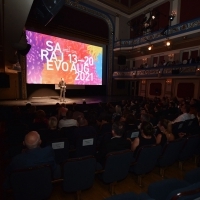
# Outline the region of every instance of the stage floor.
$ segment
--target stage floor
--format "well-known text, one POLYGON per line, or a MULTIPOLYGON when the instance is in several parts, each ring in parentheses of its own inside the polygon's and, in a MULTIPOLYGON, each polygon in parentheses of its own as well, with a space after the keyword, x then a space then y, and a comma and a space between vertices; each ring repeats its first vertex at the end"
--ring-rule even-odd
MULTIPOLYGON (((24 106, 28 103, 30 103, 34 105, 54 105, 57 103, 63 103, 59 101, 59 96, 47 96, 45 97, 33 97, 26 100, 1 100, 0 102, 0 106, 24 106)), ((78 104, 82 104, 84 100, 88 104, 98 103, 101 102, 105 103, 110 102, 115 102, 120 101, 124 99, 130 99, 130 97, 118 96, 97 96, 93 97, 78 97, 66 98, 64 103, 66 104, 71 104, 75 103, 78 104)))

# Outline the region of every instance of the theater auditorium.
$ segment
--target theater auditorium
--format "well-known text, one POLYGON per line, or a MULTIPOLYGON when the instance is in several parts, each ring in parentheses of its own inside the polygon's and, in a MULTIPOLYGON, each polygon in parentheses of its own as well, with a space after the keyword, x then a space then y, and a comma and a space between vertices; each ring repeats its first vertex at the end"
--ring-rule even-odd
POLYGON ((150 200, 200 199, 200 60, 200 23, 199 0, 36 0, 0 0, 0 164, 0 199, 7 200, 68 200, 131 200, 135 199, 150 200))

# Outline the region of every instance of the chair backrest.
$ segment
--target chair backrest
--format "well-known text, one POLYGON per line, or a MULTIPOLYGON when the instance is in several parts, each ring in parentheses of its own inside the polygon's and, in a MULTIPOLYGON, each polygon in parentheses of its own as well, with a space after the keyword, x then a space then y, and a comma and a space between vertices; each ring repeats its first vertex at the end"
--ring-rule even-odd
POLYGON ((95 155, 97 147, 97 139, 96 134, 89 134, 85 135, 87 134, 82 135, 80 134, 76 140, 76 147, 75 145, 76 151, 76 157, 80 157, 92 155, 95 155))
POLYGON ((40 144, 44 147, 46 146, 48 141, 57 139, 61 138, 60 135, 60 130, 54 129, 56 130, 45 129, 42 129, 38 130, 38 132, 42 141, 42 144, 40 144))
POLYGON ((167 167, 171 165, 176 161, 177 161, 181 150, 182 149, 185 142, 185 139, 179 139, 169 142, 167 142, 163 149, 163 150, 160 157, 159 158, 157 164, 160 167, 167 167))
POLYGON ((198 147, 200 143, 200 136, 198 135, 192 135, 194 136, 190 136, 186 138, 186 141, 179 155, 179 161, 184 161, 188 159, 192 156, 193 156, 198 147))
POLYGON ((56 163, 60 164, 61 163, 65 161, 69 158, 69 143, 67 139, 63 138, 59 138, 59 139, 52 140, 47 142, 47 144, 51 145, 54 151, 55 155, 55 159, 56 163))
POLYGON ((183 132, 183 130, 184 122, 179 122, 172 124, 172 132, 177 140, 178 137, 179 139, 179 135, 177 135, 181 132, 183 132))
POLYGON ((184 132, 191 135, 194 135, 199 133, 199 125, 198 120, 195 116, 195 118, 188 120, 187 119, 184 123, 184 132))
POLYGON ((170 193, 166 199, 167 200, 192 200, 197 199, 195 200, 200 199, 197 197, 200 197, 200 182, 193 184, 186 187, 175 190, 170 193))
POLYGON ((95 169, 96 161, 94 157, 92 156, 88 156, 86 157, 76 158, 67 160, 63 165, 63 170, 64 172, 63 179, 64 177, 63 186, 64 191, 69 192, 73 192, 87 189, 91 187, 93 185, 95 173, 95 169))
POLYGON ((137 153, 135 161, 131 167, 130 168, 130 172, 132 172, 137 175, 140 175, 148 173, 151 171, 152 171, 156 164, 158 159, 161 154, 162 147, 159 145, 148 145, 140 148, 137 153))
POLYGON ((72 127, 65 127, 61 128, 60 133, 61 137, 63 138, 67 138, 70 144, 74 145, 74 130, 78 127, 74 126, 70 126, 72 127))
POLYGON ((106 183, 110 183, 124 179, 128 174, 132 156, 134 154, 129 150, 124 150, 122 151, 112 152, 108 154, 107 154, 106 158, 105 167, 104 166, 105 171, 101 174, 99 174, 100 178, 106 183))
POLYGON ((14 196, 16 200, 42 200, 47 198, 50 196, 52 189, 52 185, 51 181, 52 179, 52 175, 51 168, 48 166, 37 166, 39 167, 35 167, 26 169, 16 170, 11 173, 9 178, 11 187, 12 188, 14 192, 14 196))

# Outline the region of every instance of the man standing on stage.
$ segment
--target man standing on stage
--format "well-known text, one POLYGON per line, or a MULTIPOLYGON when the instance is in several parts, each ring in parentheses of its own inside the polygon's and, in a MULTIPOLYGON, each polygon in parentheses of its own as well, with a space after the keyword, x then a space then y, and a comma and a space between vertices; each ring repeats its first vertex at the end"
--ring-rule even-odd
POLYGON ((66 84, 63 77, 62 79, 61 77, 61 80, 58 85, 60 88, 60 101, 62 101, 62 97, 64 102, 65 100, 65 96, 66 88, 66 84))

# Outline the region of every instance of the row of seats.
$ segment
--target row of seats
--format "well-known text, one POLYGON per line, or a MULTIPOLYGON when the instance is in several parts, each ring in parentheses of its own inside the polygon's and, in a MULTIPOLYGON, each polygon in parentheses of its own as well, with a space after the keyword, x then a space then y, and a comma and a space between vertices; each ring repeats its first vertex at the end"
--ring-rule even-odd
MULTIPOLYGON (((98 178, 107 184, 110 184, 110 190, 111 194, 114 194, 114 187, 118 181, 120 181, 126 178, 129 172, 131 172, 137 175, 143 175, 153 169, 154 167, 149 160, 159 155, 158 151, 161 151, 161 147, 158 144, 153 146, 149 146, 143 147, 140 151, 141 157, 136 158, 135 162, 131 164, 132 153, 130 150, 126 150, 118 152, 112 152, 107 155, 105 164, 101 170, 97 172, 97 164, 95 158, 92 156, 83 157, 79 158, 69 159, 62 164, 62 169, 63 173, 61 181, 63 181, 62 185, 64 191, 69 192, 76 192, 78 200, 80 197, 80 191, 90 188, 93 185, 95 174, 97 174, 98 178), (142 160, 142 155, 145 156, 142 160), (148 159, 149 155, 151 158, 148 159)), ((17 170, 10 174, 10 180, 11 188, 13 189, 15 198, 17 200, 36 200, 34 199, 40 200, 48 198, 51 194, 52 188, 52 174, 50 166, 39 166, 33 168, 17 170)), ((153 199, 164 199, 170 191, 188 186, 190 185, 186 183, 182 184, 182 182, 178 180, 172 180, 168 187, 171 188, 164 192, 162 190, 166 189, 166 187, 160 187, 159 191, 157 187, 161 185, 161 183, 154 183, 149 187, 149 191, 154 191, 149 193, 153 199), (157 198, 161 191, 161 195, 157 198)), ((200 177, 200 170, 197 170, 195 175, 190 173, 185 176, 186 181, 190 183, 194 183, 198 181, 200 177)), ((125 200, 128 195, 127 199, 135 199, 133 198, 135 194, 126 194, 121 196, 117 196, 116 200, 121 199, 125 200)), ((200 185, 198 183, 198 188, 200 185)))

